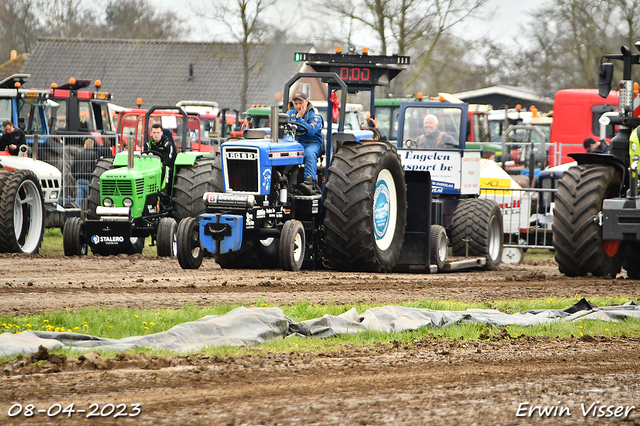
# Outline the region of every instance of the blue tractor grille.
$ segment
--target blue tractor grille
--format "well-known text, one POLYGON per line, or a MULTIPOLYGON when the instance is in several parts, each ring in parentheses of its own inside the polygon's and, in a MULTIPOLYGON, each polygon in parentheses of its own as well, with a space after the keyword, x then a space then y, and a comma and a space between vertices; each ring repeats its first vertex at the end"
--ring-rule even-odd
POLYGON ((226 187, 227 189, 236 192, 260 192, 259 157, 259 152, 257 148, 229 148, 224 151, 226 187))
POLYGON ((133 196, 134 192, 132 182, 129 180, 105 179, 100 181, 101 187, 101 191, 103 196, 133 196))

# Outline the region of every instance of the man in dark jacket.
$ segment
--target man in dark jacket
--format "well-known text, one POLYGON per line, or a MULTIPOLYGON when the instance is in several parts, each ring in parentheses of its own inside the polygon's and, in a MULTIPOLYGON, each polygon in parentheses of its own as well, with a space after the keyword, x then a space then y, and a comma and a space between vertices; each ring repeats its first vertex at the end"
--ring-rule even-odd
POLYGON ((304 146, 304 180, 300 185, 301 192, 306 195, 312 195, 316 192, 315 183, 317 172, 317 158, 321 155, 322 137, 322 117, 314 112, 313 107, 309 102, 305 94, 300 92, 296 92, 292 99, 293 107, 287 113, 290 121, 298 123, 307 130, 306 134, 297 136, 297 140, 304 146))
POLYGON ((174 164, 177 154, 175 143, 167 138, 163 133, 162 125, 158 123, 152 125, 151 134, 151 139, 144 144, 143 152, 155 151, 162 156, 163 169, 162 173, 162 177, 164 184, 163 186, 167 194, 170 194, 170 186, 172 185, 173 169, 174 164))
POLYGON ((84 145, 84 149, 75 156, 71 170, 72 174, 76 180, 77 193, 76 200, 77 205, 81 205, 84 198, 88 196, 90 181, 98 158, 98 154, 94 148, 94 141, 90 138, 86 138, 84 145))
POLYGON ((18 155, 20 146, 22 145, 26 145, 26 138, 25 134, 23 130, 19 128, 15 128, 10 120, 5 120, 3 123, 4 132, 0 138, 0 151, 6 151, 13 155, 18 155))
POLYGON ((418 148, 434 148, 457 147, 458 144, 454 137, 438 128, 438 120, 436 116, 432 114, 429 114, 424 117, 423 124, 424 130, 423 134, 419 136, 416 142, 418 148))

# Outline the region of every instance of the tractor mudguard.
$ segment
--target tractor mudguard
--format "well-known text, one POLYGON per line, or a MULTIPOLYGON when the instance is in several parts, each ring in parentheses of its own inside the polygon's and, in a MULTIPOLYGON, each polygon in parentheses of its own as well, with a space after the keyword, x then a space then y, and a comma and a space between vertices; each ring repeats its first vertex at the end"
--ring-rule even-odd
POLYGON ((223 214, 204 214, 200 216, 199 226, 199 230, 201 245, 209 252, 215 254, 223 254, 240 250, 242 244, 243 234, 243 216, 239 215, 223 214))
POLYGON ((181 166, 193 166, 198 158, 205 157, 209 157, 213 158, 213 153, 209 152, 205 153, 201 152, 181 152, 177 154, 176 159, 174 164, 176 167, 181 166))

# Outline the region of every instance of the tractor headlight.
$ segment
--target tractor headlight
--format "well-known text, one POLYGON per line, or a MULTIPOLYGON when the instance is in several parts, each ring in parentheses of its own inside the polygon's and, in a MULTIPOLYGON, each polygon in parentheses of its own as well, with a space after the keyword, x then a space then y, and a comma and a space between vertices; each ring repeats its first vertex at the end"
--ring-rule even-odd
POLYGON ((133 203, 132 199, 128 198, 125 198, 123 201, 123 205, 126 207, 131 207, 133 203))
POLYGON ((52 191, 49 196, 50 199, 57 199, 58 197, 58 191, 52 191))
POLYGON ((105 198, 103 201, 103 206, 106 207, 113 207, 114 204, 112 199, 108 198, 105 198))

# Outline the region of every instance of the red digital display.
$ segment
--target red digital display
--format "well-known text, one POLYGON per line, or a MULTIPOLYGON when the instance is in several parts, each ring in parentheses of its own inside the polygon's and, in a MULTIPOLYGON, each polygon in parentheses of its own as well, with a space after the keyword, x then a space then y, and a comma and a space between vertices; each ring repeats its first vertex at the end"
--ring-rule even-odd
POLYGON ((339 75, 342 80, 350 82, 370 82, 371 74, 369 68, 355 67, 341 67, 340 70, 339 75))

